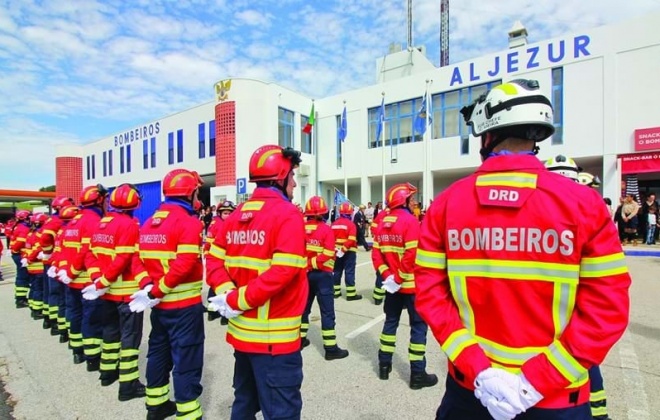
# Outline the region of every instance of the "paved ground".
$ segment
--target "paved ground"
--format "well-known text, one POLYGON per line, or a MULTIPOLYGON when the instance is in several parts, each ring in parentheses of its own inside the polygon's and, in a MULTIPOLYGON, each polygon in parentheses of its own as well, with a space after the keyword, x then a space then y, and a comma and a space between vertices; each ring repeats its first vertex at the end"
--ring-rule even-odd
MULTIPOLYGON (((393 374, 388 382, 381 381, 376 377, 378 340, 382 323, 382 309, 373 305, 369 299, 349 303, 343 298, 336 301, 338 341, 340 345, 352 352, 348 359, 328 362, 323 359, 318 308, 314 309, 310 332, 311 346, 304 350, 303 419, 410 419, 433 418, 444 389, 442 382, 433 388, 416 391, 410 390, 407 385, 409 370, 406 353, 408 333, 406 316, 400 330, 393 374)), ((145 415, 143 400, 120 403, 117 399, 117 384, 102 389, 95 373, 87 373, 83 365, 72 365, 70 352, 36 322, 31 320, 26 309, 16 310, 13 305, 13 277, 0 284, 0 379, 5 382, 15 419, 143 419, 145 415)), ((629 257, 628 261, 633 275, 631 322, 626 335, 610 353, 603 366, 611 417, 617 420, 626 419, 643 420, 660 418, 660 399, 654 397, 660 394, 660 326, 657 303, 660 290, 660 259, 651 257, 629 257)), ((224 338, 225 328, 217 322, 207 324, 202 403, 206 419, 228 419, 231 402, 232 353, 224 338)), ((360 250, 358 257, 358 288, 365 297, 369 296, 373 281, 373 270, 368 262, 369 254, 360 250)), ((428 370, 444 378, 446 359, 434 339, 430 337, 428 345, 428 370)), ((145 336, 142 349, 146 351, 146 338, 150 324, 145 321, 145 336)), ((145 366, 144 353, 139 364, 143 374, 145 366)), ((0 419, 8 418, 0 410, 0 419)))

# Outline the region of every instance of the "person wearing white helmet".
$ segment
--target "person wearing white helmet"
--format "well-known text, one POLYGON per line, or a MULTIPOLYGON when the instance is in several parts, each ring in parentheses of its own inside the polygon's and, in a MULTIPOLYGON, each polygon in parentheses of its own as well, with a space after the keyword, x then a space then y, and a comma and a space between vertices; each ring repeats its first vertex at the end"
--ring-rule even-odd
POLYGON ((630 278, 616 230, 598 192, 549 172, 536 156, 537 144, 554 134, 553 106, 536 81, 519 79, 496 86, 461 111, 474 136, 480 138, 482 163, 475 173, 449 186, 431 204, 422 223, 416 256, 415 282, 417 311, 427 324, 447 356, 449 366, 444 396, 436 414, 436 419, 445 420, 575 419, 590 419, 588 368, 600 364, 624 332, 628 323, 630 278), (462 203, 457 212, 454 203, 462 203))
POLYGON ((545 162, 545 166, 549 171, 554 172, 567 177, 577 182, 579 179, 579 175, 582 170, 582 168, 578 166, 574 160, 563 155, 558 155, 555 157, 550 159, 545 162))

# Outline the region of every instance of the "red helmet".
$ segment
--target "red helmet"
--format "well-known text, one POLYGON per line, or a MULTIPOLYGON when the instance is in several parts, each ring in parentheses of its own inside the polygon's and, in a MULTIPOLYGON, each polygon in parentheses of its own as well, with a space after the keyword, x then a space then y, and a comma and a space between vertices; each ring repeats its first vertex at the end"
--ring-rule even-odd
POLYGON ((97 184, 97 185, 85 187, 82 191, 80 195, 80 202, 82 206, 89 206, 98 205, 102 204, 104 200, 108 193, 107 189, 101 184, 97 184))
POLYGON ((227 211, 233 212, 234 211, 236 207, 232 201, 226 200, 225 201, 218 205, 216 212, 220 212, 227 211))
POLYGON ((16 213, 15 217, 17 221, 25 221, 29 219, 31 214, 31 212, 27 210, 20 210, 16 213))
POLYGON ((43 213, 34 213, 30 218, 31 223, 36 224, 41 224, 45 223, 48 219, 47 215, 43 213))
POLYGON ((322 197, 318 196, 312 196, 307 202, 305 206, 304 213, 305 216, 320 216, 325 214, 329 212, 327 205, 325 201, 322 197))
POLYGON ((339 213, 342 215, 352 215, 353 211, 353 206, 348 202, 344 202, 340 204, 339 209, 339 213))
POLYGON ((136 186, 127 183, 120 185, 114 189, 110 196, 110 205, 117 210, 134 210, 140 206, 142 198, 140 193, 136 186))
POLYGON ((400 184, 397 184, 389 189, 386 195, 387 202, 387 206, 391 209, 398 207, 404 206, 408 198, 413 195, 417 192, 417 188, 409 183, 404 183, 400 184))
POLYGON ((70 220, 74 218, 78 214, 80 210, 77 206, 71 205, 62 208, 59 213, 59 216, 61 220, 70 220))
POLYGON ((164 196, 169 197, 190 197, 199 187, 203 185, 203 180, 196 171, 191 171, 184 169, 175 169, 166 174, 163 179, 162 188, 164 196))
POLYGON ((52 202, 51 207, 56 210, 58 211, 63 207, 69 205, 73 205, 75 204, 73 199, 69 197, 63 196, 57 196, 52 202))
POLYGON ((251 156, 249 164, 249 182, 274 181, 286 179, 290 171, 301 163, 300 152, 291 148, 283 148, 277 145, 265 145, 257 149, 251 156))

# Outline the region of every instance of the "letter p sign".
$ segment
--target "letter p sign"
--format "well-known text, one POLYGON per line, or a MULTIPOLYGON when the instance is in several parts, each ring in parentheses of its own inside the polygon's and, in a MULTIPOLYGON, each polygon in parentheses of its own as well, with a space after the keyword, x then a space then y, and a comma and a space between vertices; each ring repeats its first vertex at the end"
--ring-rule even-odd
POLYGON ((237 194, 246 194, 247 192, 247 185, 246 178, 239 178, 238 177, 236 187, 237 185, 237 194))

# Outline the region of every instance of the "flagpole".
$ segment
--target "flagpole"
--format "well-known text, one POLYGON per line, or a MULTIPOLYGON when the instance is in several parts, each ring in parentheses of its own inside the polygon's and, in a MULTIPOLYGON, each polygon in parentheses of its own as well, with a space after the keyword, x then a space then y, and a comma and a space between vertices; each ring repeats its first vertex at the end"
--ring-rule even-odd
MULTIPOLYGON (((344 194, 348 197, 347 175, 346 170, 346 158, 345 151, 346 133, 341 134, 345 138, 341 139, 340 138, 341 144, 342 161, 344 180, 344 194)), ((343 130, 345 122, 343 120, 344 116, 343 109, 340 119, 340 125, 343 130)), ((344 110, 346 106, 346 100, 343 100, 344 110)))
MULTIPOLYGON (((385 134, 385 125, 384 108, 383 111, 383 117, 381 122, 380 120, 382 140, 381 145, 381 153, 382 175, 382 196, 383 206, 387 205, 386 204, 386 185, 385 162, 385 152, 384 150, 385 146, 384 142, 385 134)), ((384 99, 385 93, 383 90, 382 95, 383 99, 382 103, 384 104, 384 99)), ((377 138, 377 143, 379 140, 377 138)))
MULTIPOLYGON (((319 158, 318 141, 316 133, 315 127, 312 127, 311 138, 312 146, 312 150, 310 150, 314 153, 315 163, 315 171, 316 195, 321 196, 321 184, 319 180, 319 158)), ((314 115, 314 120, 316 120, 316 115, 314 115)), ((314 99, 311 101, 314 102, 314 99)))
POLYGON ((428 134, 433 130, 429 130, 429 114, 432 110, 429 95, 429 87, 433 80, 427 79, 424 100, 426 105, 425 126, 425 130, 423 135, 424 151, 424 164, 423 187, 423 198, 424 202, 422 204, 423 208, 426 209, 430 200, 432 195, 431 188, 430 158, 430 134, 428 134))

